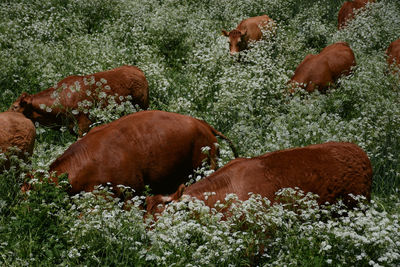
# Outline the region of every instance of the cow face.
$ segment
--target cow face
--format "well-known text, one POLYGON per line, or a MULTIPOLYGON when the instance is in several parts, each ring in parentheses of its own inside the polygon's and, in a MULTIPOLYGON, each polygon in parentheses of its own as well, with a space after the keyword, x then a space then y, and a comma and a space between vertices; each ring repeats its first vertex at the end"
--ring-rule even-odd
POLYGON ((160 195, 150 196, 146 198, 146 209, 148 214, 152 214, 153 215, 158 213, 159 214, 163 212, 165 208, 165 206, 173 201, 177 201, 182 195, 185 189, 185 185, 181 184, 178 189, 174 194, 167 196, 160 195))
POLYGON ((247 49, 247 43, 245 39, 246 32, 235 29, 229 32, 222 30, 222 34, 227 37, 229 37, 229 42, 230 54, 232 55, 243 50, 247 49))
POLYGON ((165 208, 165 205, 171 202, 172 202, 172 198, 170 196, 154 195, 156 196, 152 196, 146 197, 146 209, 148 214, 152 214, 153 215, 158 213, 159 214, 163 212, 165 208))
POLYGON ((10 111, 19 112, 24 114, 27 112, 32 101, 32 97, 27 93, 25 92, 21 94, 21 95, 11 106, 8 111, 10 111))

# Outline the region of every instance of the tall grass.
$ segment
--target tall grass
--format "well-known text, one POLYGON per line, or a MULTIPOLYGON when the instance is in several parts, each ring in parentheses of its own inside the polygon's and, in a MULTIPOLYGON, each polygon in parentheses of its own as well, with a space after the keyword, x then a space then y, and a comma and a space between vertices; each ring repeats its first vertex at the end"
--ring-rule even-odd
MULTIPOLYGON (((106 201, 90 192, 70 198, 63 189, 48 184, 43 177, 52 161, 77 139, 65 127, 57 132, 38 125, 35 149, 31 162, 14 162, 11 170, 0 173, 0 261, 2 265, 20 266, 27 265, 194 265, 198 266, 221 265, 299 265, 303 266, 358 265, 395 266, 400 264, 399 208, 400 172, 400 84, 398 76, 388 72, 384 50, 394 40, 400 38, 400 3, 395 0, 383 0, 371 4, 342 30, 337 31, 337 13, 344 0, 299 1, 295 0, 197 1, 63 0, 41 1, 14 0, 0 2, 0 111, 5 111, 22 92, 35 93, 46 89, 68 75, 86 75, 127 64, 136 65, 144 71, 150 85, 150 108, 182 113, 202 118, 229 137, 238 146, 241 156, 254 156, 275 150, 329 141, 348 141, 356 143, 368 153, 373 166, 373 203, 350 212, 344 217, 334 217, 343 207, 314 208, 312 195, 298 200, 301 209, 294 213, 280 204, 267 209, 256 196, 235 206, 232 218, 221 222, 221 214, 197 202, 182 202, 171 205, 157 222, 142 219, 143 211, 137 208, 144 197, 136 197, 129 211, 122 209, 119 200, 106 201), (347 41, 355 53, 357 64, 351 75, 344 77, 325 94, 298 91, 293 97, 286 94, 286 84, 297 66, 307 54, 320 52, 324 47, 338 41, 347 41), (241 52, 240 59, 229 56, 227 39, 221 35, 221 29, 232 30, 243 18, 266 14, 277 22, 277 33, 253 45, 250 50, 241 52), (27 196, 18 191, 27 173, 34 173, 39 182, 27 196)), ((99 125, 134 111, 133 107, 111 105, 108 109, 94 108, 93 118, 99 125)), ((230 149, 221 141, 221 165, 233 158, 230 149)), ((208 172, 201 169, 199 176, 208 172)))

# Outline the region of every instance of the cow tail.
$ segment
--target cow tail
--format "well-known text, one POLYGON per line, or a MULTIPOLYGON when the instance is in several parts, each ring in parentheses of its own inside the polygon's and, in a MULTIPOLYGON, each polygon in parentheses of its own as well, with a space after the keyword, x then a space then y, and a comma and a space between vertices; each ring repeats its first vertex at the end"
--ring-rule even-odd
POLYGON ((238 156, 237 150, 232 141, 227 137, 204 121, 200 120, 203 124, 207 125, 214 135, 219 137, 223 139, 228 142, 229 145, 233 153, 235 158, 239 157, 238 156))

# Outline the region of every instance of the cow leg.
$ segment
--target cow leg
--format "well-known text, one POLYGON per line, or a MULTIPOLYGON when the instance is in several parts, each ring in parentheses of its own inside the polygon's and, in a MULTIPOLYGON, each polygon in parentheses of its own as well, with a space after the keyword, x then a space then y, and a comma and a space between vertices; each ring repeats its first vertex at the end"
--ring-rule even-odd
POLYGON ((90 128, 89 127, 92 123, 92 122, 88 117, 88 116, 83 114, 79 114, 79 117, 77 118, 78 128, 78 136, 82 137, 83 135, 84 134, 88 132, 90 128))

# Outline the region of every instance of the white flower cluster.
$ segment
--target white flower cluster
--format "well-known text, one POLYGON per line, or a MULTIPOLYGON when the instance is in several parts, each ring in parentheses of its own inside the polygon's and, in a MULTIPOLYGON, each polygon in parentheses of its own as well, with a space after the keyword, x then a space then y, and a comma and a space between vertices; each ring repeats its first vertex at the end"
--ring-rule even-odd
MULTIPOLYGON (((253 194, 248 201, 238 201, 236 196, 229 195, 227 201, 211 208, 196 200, 187 199, 169 205, 157 222, 148 217, 143 221, 142 197, 132 200, 130 211, 121 209, 122 201, 110 199, 106 189, 99 189, 96 195, 89 193, 55 204, 58 195, 49 189, 21 196, 19 191, 23 178, 33 170, 41 173, 76 140, 64 127, 58 132, 38 125, 35 149, 31 162, 15 163, 11 169, 0 174, 0 265, 9 266, 47 265, 116 265, 239 266, 243 265, 288 266, 332 265, 355 266, 399 266, 400 148, 400 77, 388 71, 385 50, 391 42, 400 37, 400 1, 384 0, 369 4, 342 30, 337 30, 337 13, 343 1, 254 0, 186 1, 166 0, 28 1, 17 0, 0 3, 0 109, 5 112, 22 92, 36 93, 67 76, 93 73, 127 64, 141 67, 149 83, 151 108, 186 114, 201 118, 230 138, 237 147, 241 156, 252 157, 271 151, 329 141, 349 141, 357 144, 367 152, 374 170, 372 204, 350 211, 340 205, 321 207, 316 205, 315 196, 297 192, 294 198, 290 190, 281 192, 279 197, 296 200, 271 206, 269 201, 253 194), (309 54, 319 53, 326 45, 345 40, 354 51, 357 65, 349 76, 343 77, 325 93, 308 93, 300 89, 289 96, 287 84, 299 63, 309 54), (250 44, 250 49, 231 57, 226 37, 220 35, 221 29, 232 30, 245 18, 266 14, 276 22, 276 30, 258 42, 250 44), (221 213, 227 209, 228 219, 221 213)), ((137 111, 128 98, 109 94, 111 89, 106 80, 91 77, 69 89, 87 96, 70 114, 88 114, 96 125, 110 122, 124 115, 137 111), (86 85, 102 88, 97 91, 82 91, 86 85)), ((226 142, 219 142, 221 159, 217 163, 221 167, 233 157, 226 142)), ((42 111, 55 112, 59 107, 61 86, 50 96, 56 100, 55 106, 41 105, 42 111)), ((194 182, 210 174, 209 167, 204 164, 190 179, 194 182)), ((0 165, 6 157, 0 153, 0 165)))

